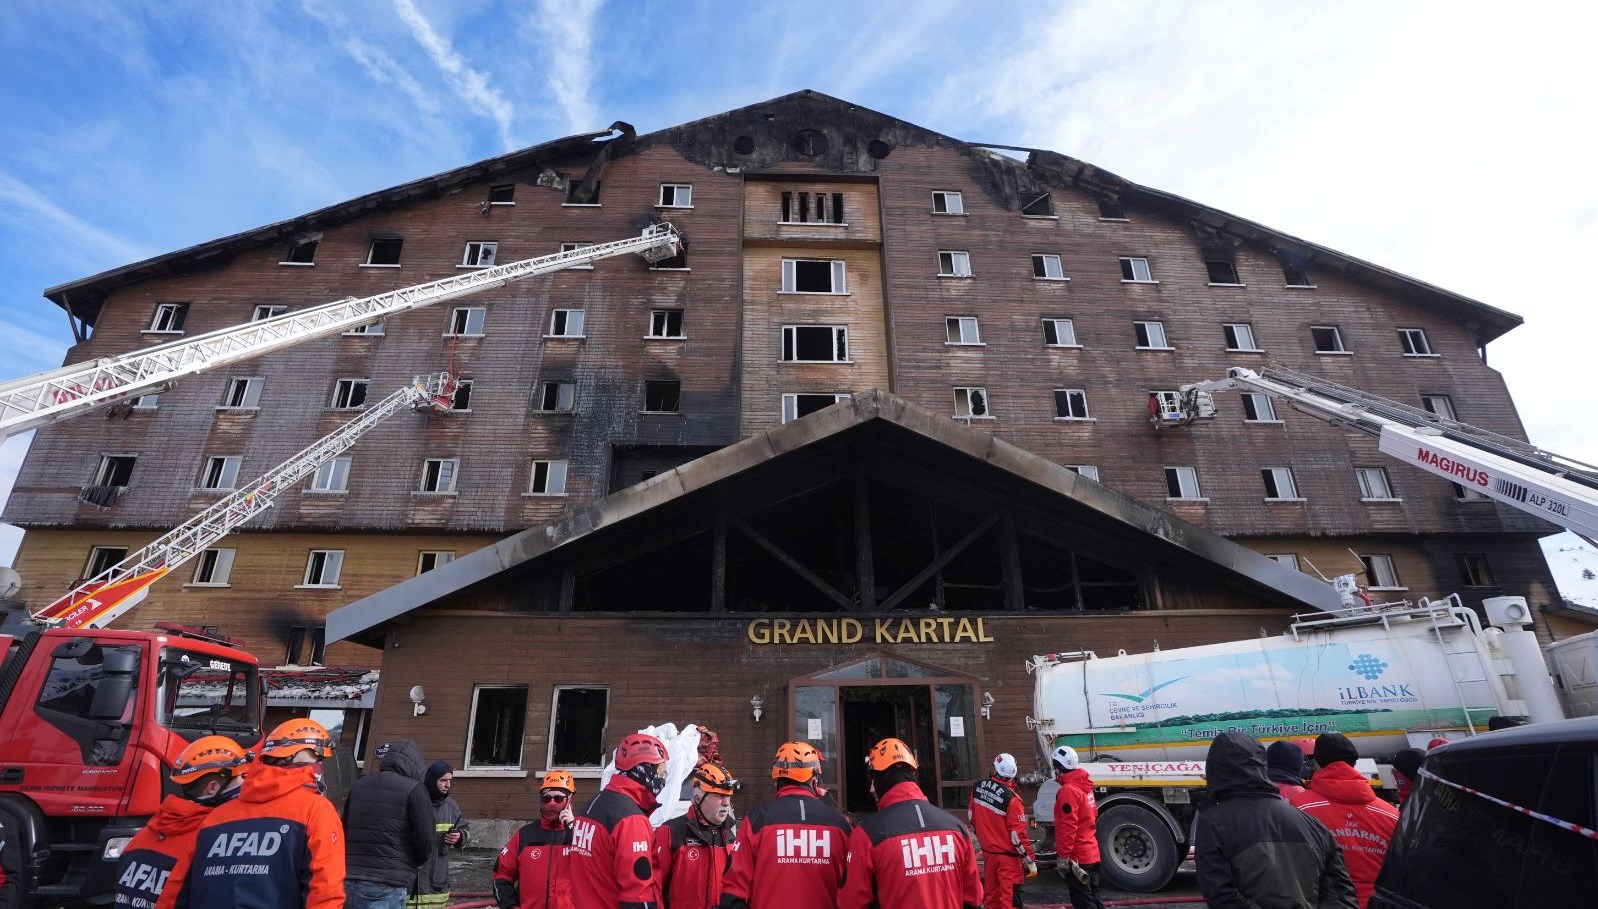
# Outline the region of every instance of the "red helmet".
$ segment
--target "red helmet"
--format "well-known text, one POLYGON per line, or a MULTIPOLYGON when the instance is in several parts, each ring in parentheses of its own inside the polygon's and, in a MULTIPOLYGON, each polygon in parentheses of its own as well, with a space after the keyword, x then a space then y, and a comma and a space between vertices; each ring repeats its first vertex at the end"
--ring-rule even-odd
POLYGON ((626 736, 615 751, 615 764, 618 771, 627 772, 641 764, 665 764, 668 760, 668 752, 663 743, 654 736, 640 733, 626 736))

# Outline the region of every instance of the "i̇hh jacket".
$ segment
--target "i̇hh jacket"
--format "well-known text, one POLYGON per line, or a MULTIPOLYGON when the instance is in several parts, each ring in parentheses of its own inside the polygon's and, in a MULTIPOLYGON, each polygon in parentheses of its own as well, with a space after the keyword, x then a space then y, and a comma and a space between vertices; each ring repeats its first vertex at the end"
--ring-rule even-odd
POLYGON ((781 786, 776 798, 755 808, 741 821, 737 836, 731 847, 732 862, 723 883, 720 909, 835 909, 846 874, 850 821, 836 808, 820 800, 807 787, 781 786))
POLYGON ((652 859, 652 829, 647 815, 657 806, 654 794, 630 778, 617 773, 574 821, 568 861, 571 874, 573 902, 580 909, 659 909, 652 859))
POLYGON ((195 853, 195 845, 200 826, 214 809, 174 794, 167 796, 155 815, 127 844, 118 863, 114 905, 120 909, 169 909, 174 905, 195 853))
POLYGON ((878 812, 860 823, 851 835, 847 875, 839 902, 840 909, 976 909, 984 902, 982 886, 967 827, 947 812, 930 804, 914 780, 896 784, 878 798, 878 812))
POLYGON ((552 826, 536 820, 515 832, 500 853, 493 876, 493 891, 499 909, 573 909, 568 863, 571 830, 557 819, 552 826))
POLYGON ((654 861, 663 909, 715 909, 721 898, 725 875, 731 860, 730 848, 736 837, 736 827, 730 818, 721 825, 709 825, 699 816, 697 807, 690 807, 688 813, 669 820, 654 832, 654 861))

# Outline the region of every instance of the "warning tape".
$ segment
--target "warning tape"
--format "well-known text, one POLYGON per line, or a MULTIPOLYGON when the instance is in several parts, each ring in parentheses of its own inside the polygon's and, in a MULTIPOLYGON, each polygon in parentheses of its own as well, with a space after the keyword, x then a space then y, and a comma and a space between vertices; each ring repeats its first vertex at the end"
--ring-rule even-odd
POLYGON ((1578 834, 1590 839, 1598 840, 1598 831, 1511 803, 1475 789, 1444 779, 1422 767, 1419 775, 1451 788, 1471 794, 1498 805, 1578 834))

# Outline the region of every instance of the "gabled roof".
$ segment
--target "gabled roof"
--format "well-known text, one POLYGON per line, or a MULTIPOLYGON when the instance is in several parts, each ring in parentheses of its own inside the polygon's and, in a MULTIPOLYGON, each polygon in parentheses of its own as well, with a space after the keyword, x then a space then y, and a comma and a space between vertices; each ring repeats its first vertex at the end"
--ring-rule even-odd
POLYGON ((328 641, 380 642, 379 628, 398 617, 488 582, 504 573, 629 522, 743 474, 788 460, 798 462, 830 441, 873 424, 885 424, 906 433, 915 444, 935 447, 957 459, 965 471, 996 471, 1057 502, 1177 558, 1208 565, 1231 583, 1266 594, 1266 600, 1327 611, 1341 607, 1329 585, 1101 484, 983 431, 935 414, 880 390, 864 393, 809 416, 753 436, 609 496, 562 519, 527 530, 332 612, 327 619, 328 641))
POLYGON ((371 213, 438 196, 483 177, 553 161, 568 161, 591 156, 607 144, 593 141, 620 130, 611 152, 618 155, 660 144, 673 144, 688 158, 711 166, 759 172, 796 159, 788 146, 797 128, 833 129, 833 144, 823 159, 836 166, 870 173, 878 153, 909 144, 953 147, 976 159, 992 180, 997 193, 1018 209, 1020 195, 1043 185, 1075 188, 1190 223, 1202 238, 1262 244, 1286 261, 1339 271, 1356 280, 1442 308, 1460 317, 1484 345, 1522 323, 1517 315, 1220 210, 1150 187, 1146 187, 1057 152, 1030 148, 1026 163, 987 149, 1017 147, 960 140, 813 90, 800 91, 633 138, 631 127, 619 122, 608 131, 575 135, 487 159, 330 206, 299 216, 48 288, 43 295, 92 324, 103 298, 115 288, 153 277, 221 266, 242 250, 288 242, 293 237, 371 213), (752 152, 735 152, 733 142, 744 135, 756 141, 752 152))

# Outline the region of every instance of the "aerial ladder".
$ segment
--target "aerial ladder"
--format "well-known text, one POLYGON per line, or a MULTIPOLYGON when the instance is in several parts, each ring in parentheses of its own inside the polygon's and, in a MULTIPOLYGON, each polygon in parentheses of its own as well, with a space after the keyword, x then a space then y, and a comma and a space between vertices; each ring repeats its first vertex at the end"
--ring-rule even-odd
POLYGON ((1254 370, 1239 367, 1230 369, 1227 378, 1184 385, 1175 396, 1163 395, 1151 402, 1151 419, 1155 426, 1186 426, 1215 417, 1214 392, 1235 389, 1266 394, 1325 421, 1376 436, 1380 452, 1451 481, 1484 496, 1552 522, 1591 542, 1598 538, 1598 467, 1545 451, 1529 443, 1303 373, 1279 367, 1254 370))
POLYGON ((673 224, 663 222, 652 224, 634 237, 504 264, 361 298, 349 298, 120 355, 73 364, 0 384, 0 438, 69 418, 105 405, 165 390, 179 379, 320 338, 336 335, 397 314, 498 287, 517 280, 634 252, 653 264, 679 254, 683 240, 673 224))

